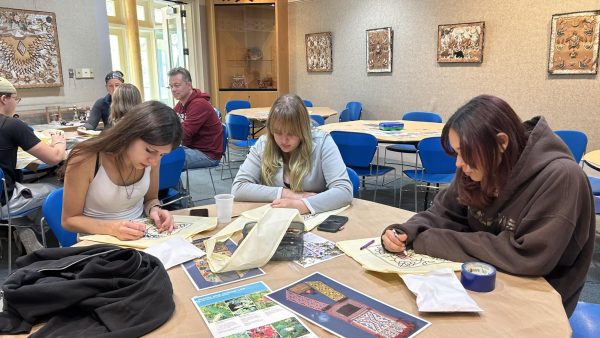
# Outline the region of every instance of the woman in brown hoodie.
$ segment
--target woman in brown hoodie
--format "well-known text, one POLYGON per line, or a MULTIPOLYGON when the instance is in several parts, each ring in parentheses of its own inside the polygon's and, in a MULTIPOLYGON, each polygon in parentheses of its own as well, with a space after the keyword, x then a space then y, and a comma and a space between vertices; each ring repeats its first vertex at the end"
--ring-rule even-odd
POLYGON ((566 312, 570 316, 576 306, 592 257, 595 232, 595 219, 593 199, 587 176, 573 159, 568 148, 552 131, 543 117, 537 117, 523 123, 509 105, 501 99, 493 96, 482 95, 474 98, 458 110, 447 122, 442 133, 442 144, 446 152, 455 156, 457 168, 455 180, 437 195, 431 208, 414 216, 405 223, 391 225, 382 234, 383 247, 392 252, 400 252, 411 246, 416 252, 460 262, 477 260, 487 262, 507 273, 526 276, 543 276, 561 295, 566 312))

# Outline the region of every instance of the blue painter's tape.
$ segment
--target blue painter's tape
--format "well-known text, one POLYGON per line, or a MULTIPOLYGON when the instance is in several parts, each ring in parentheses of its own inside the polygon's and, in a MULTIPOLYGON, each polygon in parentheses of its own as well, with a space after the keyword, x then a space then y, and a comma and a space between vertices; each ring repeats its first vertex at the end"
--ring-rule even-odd
POLYGON ((464 287, 469 290, 479 292, 489 292, 495 289, 496 271, 495 267, 489 264, 481 262, 467 262, 462 264, 461 269, 461 282, 464 287))

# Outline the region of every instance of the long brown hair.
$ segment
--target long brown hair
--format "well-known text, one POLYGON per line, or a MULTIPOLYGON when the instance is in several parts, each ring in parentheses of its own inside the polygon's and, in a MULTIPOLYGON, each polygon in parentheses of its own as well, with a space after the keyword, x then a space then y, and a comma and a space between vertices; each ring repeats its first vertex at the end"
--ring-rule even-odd
POLYGON ((267 185, 272 185, 273 179, 280 165, 280 161, 283 157, 283 153, 275 141, 273 134, 279 132, 286 132, 291 134, 300 138, 300 144, 291 154, 289 162, 290 178, 290 189, 297 192, 302 191, 303 178, 311 171, 311 158, 313 143, 312 144, 311 122, 308 112, 301 98, 293 94, 287 94, 280 97, 276 100, 271 108, 267 122, 267 140, 265 146, 261 168, 261 174, 262 180, 267 185))
POLYGON ((526 144, 528 136, 521 120, 508 103, 498 97, 487 95, 481 95, 472 99, 454 113, 444 126, 442 133, 442 145, 447 153, 457 156, 449 141, 449 130, 454 130, 460 138, 460 151, 463 161, 471 167, 480 170, 483 175, 481 182, 473 181, 457 166, 456 184, 458 188, 458 199, 460 203, 482 209, 491 204, 500 189, 507 181, 512 169, 517 162, 526 144), (500 141, 496 135, 501 132, 505 133, 509 140, 506 150, 502 150, 500 141))
POLYGON ((89 140, 79 143, 75 146, 69 155, 62 169, 63 174, 70 161, 79 156, 86 154, 94 154, 102 152, 114 154, 120 163, 124 154, 131 143, 137 139, 141 139, 148 144, 158 146, 171 145, 173 149, 180 145, 182 138, 182 126, 179 118, 171 108, 160 102, 156 101, 148 101, 138 105, 133 108, 113 127, 105 131, 98 136, 89 140))

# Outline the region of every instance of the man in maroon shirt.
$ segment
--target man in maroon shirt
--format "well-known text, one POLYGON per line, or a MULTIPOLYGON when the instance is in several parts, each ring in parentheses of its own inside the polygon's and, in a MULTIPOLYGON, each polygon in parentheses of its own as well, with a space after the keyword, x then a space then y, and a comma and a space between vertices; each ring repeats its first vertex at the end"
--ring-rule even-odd
POLYGON ((188 168, 201 168, 214 166, 218 164, 221 158, 223 150, 223 129, 220 121, 214 109, 209 102, 210 95, 192 87, 191 75, 188 70, 182 67, 177 67, 169 71, 169 84, 173 97, 179 101, 174 108, 181 118, 184 132, 182 144, 183 144, 186 156, 186 160, 188 168))

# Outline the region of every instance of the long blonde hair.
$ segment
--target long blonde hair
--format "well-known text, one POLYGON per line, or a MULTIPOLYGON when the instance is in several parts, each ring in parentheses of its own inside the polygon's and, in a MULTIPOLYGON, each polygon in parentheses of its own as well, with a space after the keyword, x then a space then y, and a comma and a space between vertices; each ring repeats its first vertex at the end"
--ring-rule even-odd
POLYGON ((129 111, 135 106, 141 103, 142 101, 140 92, 136 86, 132 84, 122 84, 116 88, 112 96, 112 101, 110 107, 110 111, 109 120, 113 126, 117 122, 129 111))
POLYGON ((286 132, 291 134, 300 138, 300 143, 296 149, 291 152, 289 161, 290 183, 291 189, 296 192, 302 191, 302 183, 305 176, 310 172, 312 164, 311 159, 312 150, 313 146, 311 128, 311 124, 308 112, 301 98, 296 95, 291 94, 287 94, 278 98, 274 103, 270 110, 269 117, 267 121, 267 140, 265 146, 261 168, 261 177, 263 182, 267 185, 272 185, 274 177, 283 158, 283 153, 275 141, 273 132, 286 132))

